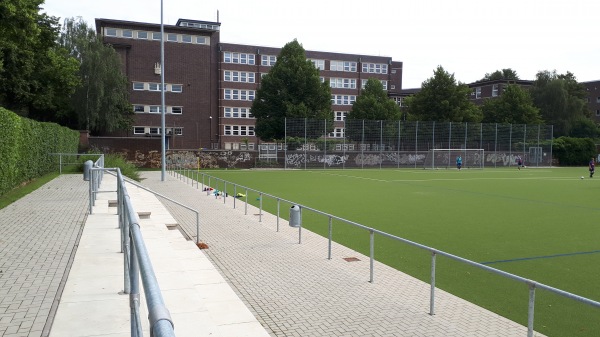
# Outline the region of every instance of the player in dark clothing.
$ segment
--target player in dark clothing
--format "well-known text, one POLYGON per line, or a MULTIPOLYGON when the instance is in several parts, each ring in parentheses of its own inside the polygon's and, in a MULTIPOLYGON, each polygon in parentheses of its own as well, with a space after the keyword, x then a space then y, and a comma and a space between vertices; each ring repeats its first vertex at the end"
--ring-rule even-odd
POLYGON ((592 178, 595 171, 595 165, 594 158, 591 158, 590 163, 589 161, 589 166, 590 178, 592 178))

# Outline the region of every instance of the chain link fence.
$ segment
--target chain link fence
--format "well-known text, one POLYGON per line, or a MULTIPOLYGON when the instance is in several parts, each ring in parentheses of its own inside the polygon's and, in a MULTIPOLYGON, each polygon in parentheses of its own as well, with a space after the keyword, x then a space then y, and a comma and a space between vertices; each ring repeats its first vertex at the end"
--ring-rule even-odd
POLYGON ((527 167, 552 166, 552 149, 553 127, 546 125, 521 125, 513 124, 395 121, 351 120, 333 123, 326 120, 300 119, 285 119, 285 138, 283 142, 275 143, 264 143, 259 146, 257 166, 279 167, 304 169, 321 168, 445 168, 454 166, 454 156, 464 151, 463 158, 476 158, 462 164, 467 168, 501 167, 516 166, 516 157, 521 157, 527 167), (439 163, 433 166, 431 156, 436 156, 433 161, 439 163))

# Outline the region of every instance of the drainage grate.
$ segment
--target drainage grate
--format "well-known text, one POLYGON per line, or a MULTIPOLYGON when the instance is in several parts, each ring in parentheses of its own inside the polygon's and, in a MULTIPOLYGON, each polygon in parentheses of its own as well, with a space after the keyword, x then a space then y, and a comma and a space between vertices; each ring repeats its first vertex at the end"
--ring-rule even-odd
POLYGON ((342 259, 346 260, 344 261, 350 262, 361 261, 358 258, 354 257, 347 257, 342 259))

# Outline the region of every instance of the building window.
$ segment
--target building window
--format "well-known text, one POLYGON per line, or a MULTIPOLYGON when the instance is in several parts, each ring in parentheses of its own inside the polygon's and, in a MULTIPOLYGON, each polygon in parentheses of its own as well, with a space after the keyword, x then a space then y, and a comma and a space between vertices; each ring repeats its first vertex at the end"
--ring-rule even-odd
POLYGON ((105 31, 105 36, 109 36, 116 37, 117 35, 117 29, 113 28, 106 28, 105 31))
POLYGON ((391 85, 390 88, 390 90, 394 90, 395 89, 395 85, 391 85))
POLYGON ((599 103, 600 103, 600 97, 597 97, 596 102, 599 103))
POLYGON ((255 63, 255 55, 253 54, 236 53, 228 52, 224 52, 224 62, 227 63, 243 64, 254 65, 255 63))
POLYGON ((228 89, 224 89, 224 99, 227 100, 236 100, 249 101, 253 101, 255 96, 255 91, 253 90, 246 90, 228 89))
POLYGON ((335 111, 334 114, 335 121, 345 121, 346 118, 348 113, 347 111, 335 111))
POLYGON ((171 113, 174 114, 182 114, 182 107, 172 107, 171 109, 171 113))
POLYGON ((311 59, 310 61, 312 62, 315 67, 316 68, 320 70, 325 70, 325 60, 311 59))
POLYGON ((330 81, 330 87, 333 88, 356 89, 356 79, 338 78, 331 78, 330 81))
POLYGON ((596 110, 596 116, 600 116, 600 110, 596 110))
POLYGON ((148 83, 148 90, 151 91, 161 91, 161 84, 159 83, 148 83))
POLYGON ((152 40, 161 40, 161 33, 159 32, 153 32, 152 35, 152 40))
POLYGON ((142 31, 138 31, 137 34, 137 38, 140 39, 147 39, 148 37, 148 32, 142 31))
POLYGON ((492 87, 492 97, 497 97, 499 92, 498 85, 499 84, 494 84, 492 87))
POLYGON ((145 128, 143 127, 137 127, 137 126, 133 128, 133 133, 136 134, 145 134, 145 128))
POLYGON ((396 69, 392 69, 391 73, 394 74, 396 74, 396 69))
POLYGON ((364 73, 368 73, 387 74, 388 72, 388 65, 386 64, 366 63, 362 63, 362 72, 364 73))
POLYGON ((182 35, 181 41, 184 43, 192 43, 192 36, 190 35, 182 35))
POLYGON ((224 128, 224 133, 225 135, 234 136, 254 136, 254 126, 249 126, 229 125, 225 125, 224 128))
POLYGON ((207 41, 206 37, 201 36, 197 36, 196 39, 196 43, 199 44, 207 44, 206 41, 207 41))
POLYGON ((133 38, 133 31, 131 30, 123 30, 122 33, 122 37, 127 38, 133 38))
POLYGON ((272 55, 262 55, 261 58, 261 65, 266 66, 274 66, 276 62, 277 58, 276 56, 272 55))
POLYGON ((251 72, 246 72, 228 71, 224 71, 224 81, 229 82, 255 83, 255 74, 251 72))
POLYGON ((177 135, 183 135, 182 128, 174 128, 174 134, 177 135))
POLYGON ((231 118, 253 118, 250 108, 234 107, 225 107, 224 110, 224 117, 231 118))
POLYGON ((178 41, 178 37, 177 34, 172 33, 168 33, 170 34, 167 34, 167 41, 172 42, 176 42, 178 41))
POLYGON ((331 133, 330 134, 331 137, 338 138, 343 138, 344 136, 344 128, 335 128, 333 132, 331 133))
POLYGON ((133 82, 133 90, 144 90, 144 83, 138 82, 133 82))
POLYGON ((160 128, 156 127, 151 127, 147 130, 150 131, 147 133, 152 134, 160 134, 160 128))
POLYGON ((171 91, 177 93, 181 93, 182 91, 183 86, 180 84, 175 84, 171 85, 171 91))
POLYGON ((144 106, 142 105, 133 105, 134 112, 144 112, 144 106))
POLYGON ((475 90, 475 98, 477 99, 481 98, 481 87, 477 87, 475 90))
POLYGON ((161 113, 161 106, 149 106, 149 112, 152 113, 161 113))
POLYGON ((357 62, 341 61, 331 61, 330 64, 330 70, 333 71, 357 72, 357 62))
POLYGON ((352 105, 356 100, 356 96, 354 95, 332 95, 331 98, 331 103, 335 105, 352 105))
MULTIPOLYGON (((385 80, 380 80, 381 84, 382 84, 383 90, 387 90, 387 88, 388 82, 385 80)), ((362 80, 361 81, 361 89, 364 89, 366 86, 366 82, 367 84, 368 80, 364 79, 362 80)))

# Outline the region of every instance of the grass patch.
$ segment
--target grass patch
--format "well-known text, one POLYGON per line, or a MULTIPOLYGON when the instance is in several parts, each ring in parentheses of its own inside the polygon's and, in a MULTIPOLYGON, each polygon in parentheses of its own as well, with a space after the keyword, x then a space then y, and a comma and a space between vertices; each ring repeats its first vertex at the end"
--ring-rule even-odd
POLYGON ((2 209, 14 202, 34 191, 48 182, 59 176, 58 172, 53 172, 23 184, 20 186, 9 191, 1 196, 0 197, 0 209, 2 209))

